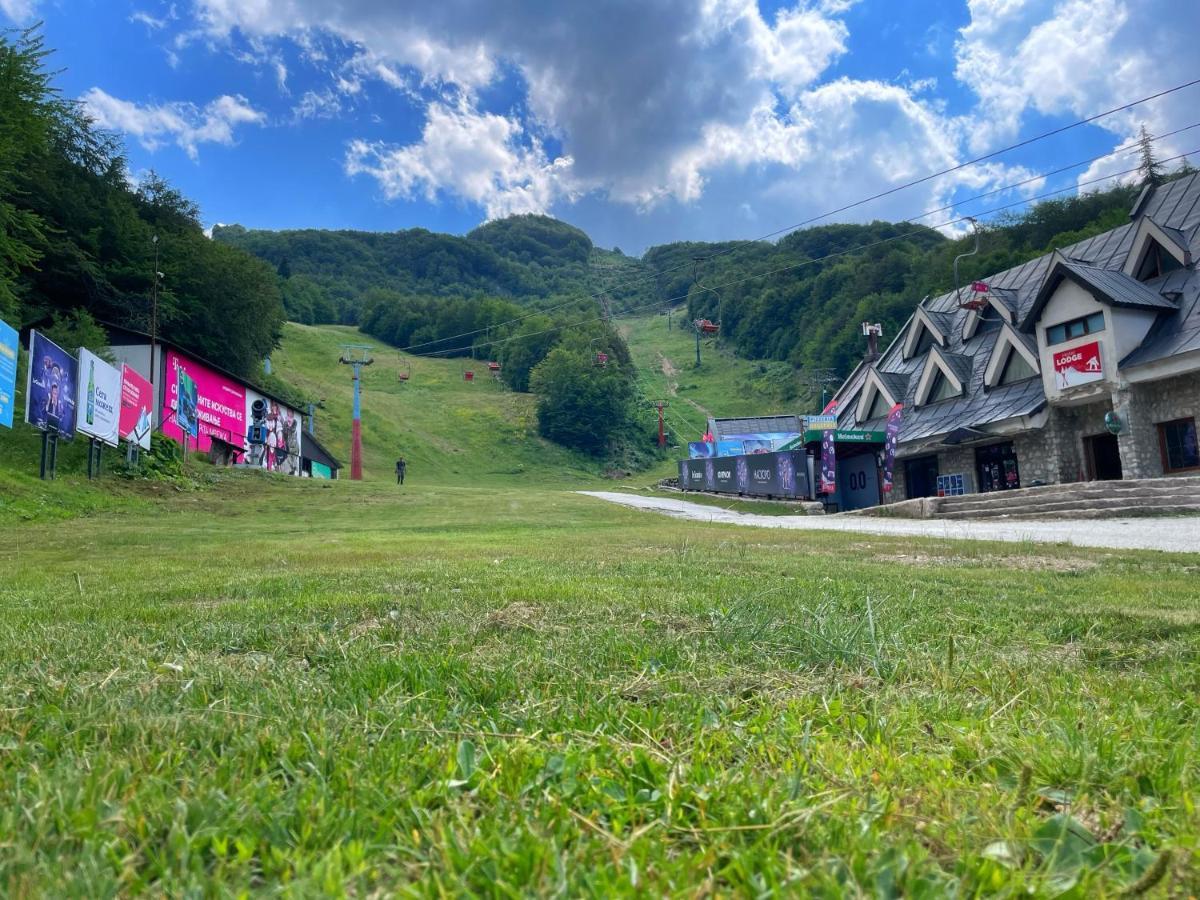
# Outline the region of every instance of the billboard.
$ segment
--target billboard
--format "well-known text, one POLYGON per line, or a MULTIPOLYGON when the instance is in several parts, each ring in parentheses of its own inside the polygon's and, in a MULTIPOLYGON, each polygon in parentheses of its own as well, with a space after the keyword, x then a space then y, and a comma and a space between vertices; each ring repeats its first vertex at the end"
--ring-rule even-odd
POLYGON ((1103 374, 1099 341, 1093 341, 1068 350, 1057 352, 1053 355, 1053 365, 1057 387, 1062 390, 1102 380, 1103 374))
POLYGON ((195 440, 194 448, 202 452, 210 451, 214 438, 244 450, 246 431, 246 390, 242 385, 196 361, 170 349, 166 355, 166 372, 162 432, 182 444, 185 433, 195 440))
POLYGON ((119 443, 119 425, 122 384, 122 373, 117 369, 85 348, 80 348, 78 357, 79 371, 76 399, 76 430, 80 433, 114 447, 119 443))
POLYGON ((782 449, 789 443, 802 436, 796 432, 764 432, 760 433, 744 433, 723 435, 716 443, 716 456, 734 456, 746 454, 767 453, 782 449))
POLYGON ((715 455, 716 451, 716 444, 712 442, 688 442, 689 459, 702 459, 715 455))
POLYGON ((302 474, 301 446, 303 431, 301 413, 273 399, 266 397, 251 389, 245 389, 245 422, 253 422, 253 404, 260 399, 266 408, 266 416, 262 424, 265 430, 265 443, 260 463, 263 468, 283 474, 298 476, 302 474))
POLYGON ((806 498, 810 494, 805 451, 799 450, 704 460, 688 460, 680 462, 680 483, 683 490, 701 491, 787 498, 806 498))
POLYGON ((0 320, 0 426, 12 428, 19 341, 17 331, 0 320))
POLYGON ((885 446, 885 457, 883 473, 883 492, 889 495, 893 489, 893 481, 895 457, 897 451, 898 437, 903 411, 903 404, 895 404, 891 409, 887 418, 885 446))
POLYGON ((25 421, 44 431, 54 431, 68 439, 73 438, 75 431, 75 413, 78 366, 76 358, 36 331, 30 331, 30 355, 27 383, 25 421))
POLYGON ((121 403, 119 421, 119 437, 146 449, 150 448, 151 421, 153 401, 153 389, 148 380, 144 378, 135 370, 126 364, 122 370, 121 403))

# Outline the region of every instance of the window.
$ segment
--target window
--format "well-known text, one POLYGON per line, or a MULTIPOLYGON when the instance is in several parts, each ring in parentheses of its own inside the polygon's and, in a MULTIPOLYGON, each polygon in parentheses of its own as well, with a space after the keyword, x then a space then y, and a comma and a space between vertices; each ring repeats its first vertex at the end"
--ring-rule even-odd
POLYGON ((885 416, 889 413, 890 407, 882 393, 876 390, 865 420, 869 420, 885 416))
POLYGON ((1006 385, 1029 379, 1037 375, 1036 371, 1020 353, 1014 348, 1010 348, 1009 353, 1002 370, 998 384, 1006 385))
POLYGON ((1168 472, 1187 470, 1200 468, 1200 449, 1198 449, 1196 424, 1194 417, 1159 424, 1160 446, 1164 470, 1168 472))
POLYGON ((1101 311, 1046 328, 1046 345, 1053 345, 1094 333, 1105 331, 1104 315, 1101 311))
POLYGON ((940 369, 934 374, 934 379, 929 389, 927 402, 932 403, 958 396, 958 393, 951 382, 940 369))
POLYGON ((1155 241, 1151 240, 1135 276, 1140 281, 1144 282, 1167 274, 1172 271, 1182 268, 1181 263, 1170 253, 1155 241))
POLYGON ((914 356, 926 353, 931 349, 935 341, 933 333, 927 328, 922 328, 921 333, 914 351, 914 356))

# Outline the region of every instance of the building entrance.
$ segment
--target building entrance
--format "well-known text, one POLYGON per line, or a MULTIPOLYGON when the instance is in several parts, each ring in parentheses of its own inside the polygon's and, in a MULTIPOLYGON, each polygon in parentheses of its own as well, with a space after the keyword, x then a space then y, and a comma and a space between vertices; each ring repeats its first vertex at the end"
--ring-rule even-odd
POLYGON ((976 449, 976 459, 980 493, 1016 489, 1021 487, 1017 456, 1011 442, 1006 442, 976 449))
POLYGON ((1106 433, 1085 438, 1091 478, 1095 480, 1120 480, 1123 475, 1122 465, 1117 436, 1106 433))
POLYGON ((938 457, 933 455, 905 461, 906 497, 912 499, 937 496, 937 481, 939 473, 938 457))

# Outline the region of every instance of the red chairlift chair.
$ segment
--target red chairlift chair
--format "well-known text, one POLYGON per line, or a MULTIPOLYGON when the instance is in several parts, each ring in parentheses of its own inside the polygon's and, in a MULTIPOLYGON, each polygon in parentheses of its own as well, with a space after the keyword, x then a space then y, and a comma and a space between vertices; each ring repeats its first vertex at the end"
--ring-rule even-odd
POLYGON ((715 334, 719 333, 720 329, 719 323, 714 323, 707 319, 700 319, 695 322, 695 327, 703 334, 715 334))
POLYGON ((474 375, 474 371, 470 370, 465 370, 463 374, 464 380, 468 382, 473 382, 474 375))
POLYGON ((487 364, 489 371, 494 374, 498 374, 501 370, 501 365, 497 362, 488 362, 487 364))
POLYGON ((608 354, 601 352, 597 352, 595 365, 599 367, 606 367, 609 358, 608 354))

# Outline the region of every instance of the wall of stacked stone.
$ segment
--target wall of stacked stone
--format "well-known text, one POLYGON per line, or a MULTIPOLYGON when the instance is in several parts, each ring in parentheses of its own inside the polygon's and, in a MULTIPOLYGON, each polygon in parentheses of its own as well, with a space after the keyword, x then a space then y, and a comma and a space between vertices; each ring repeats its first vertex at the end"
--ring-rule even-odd
POLYGON ((1158 428, 1158 424, 1188 417, 1200 419, 1200 372, 1157 381, 1125 386, 1113 392, 1113 403, 1125 427, 1118 439, 1122 460, 1123 474, 1126 479, 1162 476, 1166 474, 1163 468, 1158 428))

